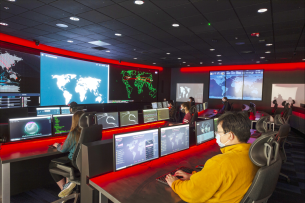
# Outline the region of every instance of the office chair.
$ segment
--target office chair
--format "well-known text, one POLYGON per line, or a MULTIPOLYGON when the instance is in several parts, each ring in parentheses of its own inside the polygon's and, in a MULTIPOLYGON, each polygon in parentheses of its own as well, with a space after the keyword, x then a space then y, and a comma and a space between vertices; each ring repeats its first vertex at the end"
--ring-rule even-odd
POLYGON ((195 125, 195 123, 198 119, 198 114, 199 113, 195 112, 191 119, 190 123, 190 127, 194 127, 195 125))
POLYGON ((241 203, 266 203, 272 194, 276 186, 280 172, 281 167, 282 163, 281 157, 279 154, 279 144, 275 140, 274 136, 271 134, 275 132, 269 132, 264 134, 253 142, 249 150, 249 156, 251 161, 257 166, 261 167, 257 172, 250 187, 245 195, 241 201, 241 203))
POLYGON ((102 140, 102 134, 103 126, 95 124, 96 119, 96 115, 92 113, 83 113, 79 120, 79 125, 82 129, 78 143, 77 143, 75 151, 72 158, 72 165, 75 167, 66 166, 67 163, 60 158, 51 161, 57 163, 56 168, 51 168, 49 172, 56 174, 61 175, 67 178, 71 182, 76 183, 76 192, 58 200, 51 203, 60 203, 67 200, 75 198, 74 203, 78 201, 80 193, 80 183, 81 185, 80 179, 82 168, 81 170, 82 161, 81 152, 81 148, 82 144, 102 140))
POLYGON ((196 105, 193 105, 191 106, 189 111, 191 115, 193 115, 198 112, 197 111, 196 105))
POLYGON ((261 136, 263 134, 261 133, 266 133, 268 130, 268 126, 267 126, 269 122, 268 123, 269 119, 269 116, 265 116, 261 117, 257 122, 256 125, 255 129, 256 127, 256 132, 253 132, 255 133, 251 135, 251 138, 257 138, 261 136))
POLYGON ((273 106, 272 112, 273 113, 271 113, 273 117, 277 114, 276 113, 278 107, 277 100, 273 100, 274 108, 273 106))

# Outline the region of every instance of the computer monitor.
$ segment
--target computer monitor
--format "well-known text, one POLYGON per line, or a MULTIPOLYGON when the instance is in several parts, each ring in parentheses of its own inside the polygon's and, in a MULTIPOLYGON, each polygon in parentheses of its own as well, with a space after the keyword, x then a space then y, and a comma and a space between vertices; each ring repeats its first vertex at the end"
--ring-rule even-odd
POLYGON ((209 109, 208 108, 208 102, 204 102, 203 105, 203 110, 209 109))
POLYGON ((152 108, 155 109, 159 108, 158 107, 158 106, 157 102, 153 102, 152 104, 152 108))
POLYGON ((203 104, 201 103, 199 104, 200 110, 198 111, 203 111, 203 104))
POLYGON ((218 118, 214 118, 214 131, 217 132, 218 130, 218 126, 217 121, 218 123, 218 118))
POLYGON ((168 101, 164 101, 162 102, 163 108, 168 108, 168 101))
POLYGON ((97 113, 96 112, 97 120, 98 125, 102 125, 103 127, 103 129, 115 128, 119 127, 119 119, 118 112, 105 112, 101 113, 97 113))
POLYGON ((72 118, 73 114, 63 114, 59 115, 53 115, 53 124, 54 134, 56 135, 70 132, 71 127, 72 123, 72 118))
POLYGON ((123 111, 125 112, 120 112, 120 125, 121 127, 125 126, 134 125, 138 124, 138 111, 123 111))
POLYGON ((158 129, 151 129, 153 130, 148 130, 121 134, 117 134, 113 136, 114 154, 114 171, 116 171, 135 165, 158 158, 159 156, 159 146, 158 148, 159 142, 158 129))
POLYGON ((39 117, 35 117, 19 118, 9 119, 9 126, 10 142, 12 142, 22 140, 31 139, 40 137, 51 136, 52 134, 52 127, 51 116, 43 116, 39 117))
POLYGON ((158 120, 157 113, 157 109, 149 109, 147 110, 143 110, 143 114, 144 122, 145 123, 153 122, 158 120))
POLYGON ((196 139, 196 144, 198 145, 204 143, 213 139, 214 139, 214 121, 213 119, 210 119, 202 121, 197 121, 195 125, 196 139))
POLYGON ((161 109, 157 109, 158 116, 158 120, 168 120, 169 118, 169 109, 167 108, 163 108, 161 109))
POLYGON ((160 152, 160 156, 164 156, 173 153, 183 150, 184 150, 189 148, 189 124, 183 124, 185 125, 181 125, 166 127, 160 128, 160 152))
POLYGON ((160 108, 164 108, 162 106, 162 102, 157 102, 157 107, 160 108))
POLYGON ((56 114, 60 114, 60 107, 46 107, 42 108, 36 108, 37 114, 37 116, 43 116, 56 114))
POLYGON ((61 107, 61 114, 70 114, 70 107, 61 107))
POLYGON ((196 105, 197 112, 200 112, 200 106, 201 105, 197 104, 196 105))

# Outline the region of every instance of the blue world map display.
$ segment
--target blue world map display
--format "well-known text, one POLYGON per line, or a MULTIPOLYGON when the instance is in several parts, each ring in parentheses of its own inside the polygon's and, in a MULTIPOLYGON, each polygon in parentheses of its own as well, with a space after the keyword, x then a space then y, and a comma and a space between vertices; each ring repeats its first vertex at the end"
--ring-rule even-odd
POLYGON ((242 100, 240 99, 247 100, 261 100, 262 98, 263 71, 264 70, 250 70, 240 71, 211 71, 210 76, 209 99, 220 99, 225 96, 229 99, 242 100))
POLYGON ((63 57, 42 53, 41 54, 41 106, 62 105, 66 105, 73 101, 77 102, 78 104, 109 103, 109 66, 106 65, 63 57))

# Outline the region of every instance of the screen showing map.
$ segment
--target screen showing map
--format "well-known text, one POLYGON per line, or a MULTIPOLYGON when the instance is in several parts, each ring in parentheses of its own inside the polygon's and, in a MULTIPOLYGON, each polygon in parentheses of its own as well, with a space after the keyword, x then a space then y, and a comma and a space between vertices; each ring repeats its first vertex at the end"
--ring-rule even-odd
POLYGON ((160 144, 161 151, 160 155, 163 156, 180 151, 189 148, 189 124, 185 125, 183 125, 168 127, 162 128, 160 129, 161 133, 160 136, 161 146, 160 144))
POLYGON ((66 114, 62 115, 53 115, 53 126, 54 134, 61 134, 70 132, 71 127, 72 123, 72 118, 73 114, 66 114))
POLYGON ((73 101, 77 102, 79 104, 108 103, 109 99, 108 92, 109 94, 109 65, 101 64, 68 58, 49 54, 41 53, 41 106, 54 105, 66 105, 73 101))
POLYGON ((142 131, 116 135, 114 135, 114 155, 115 171, 119 170, 138 164, 151 160, 155 159, 159 157, 159 153, 158 144, 159 144, 158 137, 158 129, 154 129, 152 130, 142 131))
POLYGON ((119 127, 119 119, 118 112, 106 112, 104 113, 98 113, 96 114, 98 123, 98 125, 103 125, 103 129, 106 129, 119 127))
POLYGON ((45 117, 33 117, 23 118, 9 119, 10 140, 11 141, 15 141, 29 139, 47 136, 51 136, 52 134, 52 127, 51 116, 47 116, 45 117))
POLYGON ((138 111, 123 111, 125 112, 120 112, 120 121, 121 127, 130 125, 134 125, 138 124, 138 111))
POLYGON ((0 48, 0 93, 6 92, 7 93, 14 93, 12 92, 19 93, 40 93, 40 56, 32 54, 25 53, 2 48, 0 48))
POLYGON ((225 82, 226 78, 225 75, 225 71, 211 71, 210 74, 210 79, 209 94, 209 98, 212 99, 221 99, 225 96, 226 86, 225 82))
POLYGON ((144 69, 138 68, 126 68, 126 66, 111 65, 110 72, 110 93, 109 91, 110 100, 132 100, 135 102, 153 102, 157 101, 158 74, 157 70, 144 69))
POLYGON ((214 119, 209 119, 207 120, 196 122, 196 141, 197 145, 208 141, 214 139, 214 119))
POLYGON ((48 107, 44 108, 36 108, 37 114, 37 116, 42 116, 49 115, 60 114, 60 107, 48 107))
POLYGON ((157 109, 158 115, 158 120, 165 120, 169 119, 169 109, 167 108, 163 108, 161 109, 157 109))
POLYGON ((157 121, 157 109, 150 109, 148 110, 143 110, 143 113, 144 123, 154 122, 157 121))
POLYGON ((263 80, 263 70, 245 70, 244 73, 244 77, 243 96, 243 100, 262 100, 262 96, 263 80))
POLYGON ((229 99, 241 100, 243 95, 243 71, 226 71, 226 97, 229 99))
POLYGON ((177 83, 176 90, 176 101, 179 102, 185 102, 189 101, 189 97, 193 97, 194 98, 196 103, 202 103, 203 99, 203 95, 204 85, 203 83, 177 83))

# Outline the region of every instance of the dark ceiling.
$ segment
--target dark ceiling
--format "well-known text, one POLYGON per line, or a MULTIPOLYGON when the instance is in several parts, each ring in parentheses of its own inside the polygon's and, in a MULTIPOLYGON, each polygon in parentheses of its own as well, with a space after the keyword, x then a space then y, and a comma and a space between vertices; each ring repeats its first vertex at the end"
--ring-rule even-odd
POLYGON ((0 22, 9 24, 6 26, 0 25, 0 32, 14 36, 31 40, 36 39, 44 44, 64 49, 107 58, 150 65, 154 63, 159 66, 166 67, 197 66, 224 65, 266 63, 301 62, 304 57, 304 9, 305 5, 304 0, 173 0, 145 0, 143 5, 137 5, 131 0, 17 0, 13 2, 6 0, 0 0, 1 9, 0 22), (112 45, 102 46, 110 51, 93 49, 94 45, 87 43, 99 40, 112 45), (267 8, 268 12, 262 13, 256 12, 262 8, 267 8), (56 27, 57 23, 66 24, 67 28, 56 27), (78 17, 80 21, 72 21, 69 17, 78 17), (251 36, 251 33, 260 33, 259 37, 251 36), (178 23, 180 27, 173 27, 172 23, 178 23), (115 33, 119 33, 123 36, 116 36, 115 33), (265 46, 271 42, 272 46, 265 46), (66 42, 71 39, 73 43, 66 42), (264 53, 268 50, 272 53, 264 53), (258 40, 265 40, 263 43, 258 40))

